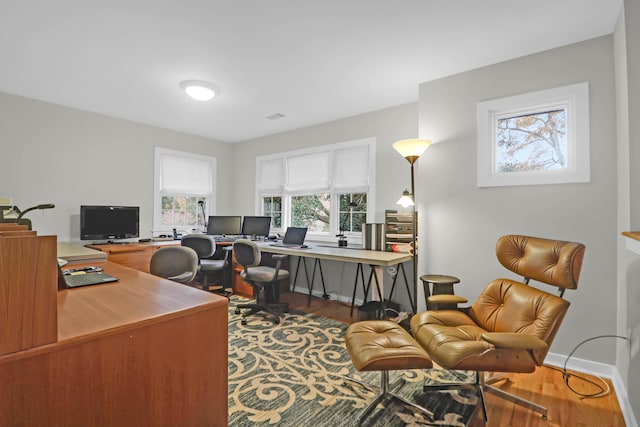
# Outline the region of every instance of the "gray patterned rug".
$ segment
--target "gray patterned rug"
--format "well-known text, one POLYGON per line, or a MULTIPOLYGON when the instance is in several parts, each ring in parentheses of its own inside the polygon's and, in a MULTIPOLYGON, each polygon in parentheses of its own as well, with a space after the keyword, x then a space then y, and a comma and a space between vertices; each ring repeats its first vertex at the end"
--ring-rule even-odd
MULTIPOLYGON (((339 426, 354 425, 357 415, 378 392, 344 380, 345 375, 378 385, 379 373, 358 373, 352 366, 343 338, 347 325, 311 314, 289 313, 278 326, 263 319, 260 315, 248 317, 248 325, 241 325, 239 315, 233 314, 238 297, 232 297, 229 309, 229 387, 228 392, 229 426, 277 425, 302 427, 309 426, 339 426)), ((433 411, 435 415, 435 422, 430 422, 419 413, 395 402, 385 402, 366 419, 364 426, 466 426, 471 418, 478 400, 475 395, 464 397, 454 391, 424 393, 421 386, 426 382, 449 382, 457 380, 450 372, 439 369, 391 372, 390 377, 392 384, 401 374, 405 383, 396 393, 433 411)))

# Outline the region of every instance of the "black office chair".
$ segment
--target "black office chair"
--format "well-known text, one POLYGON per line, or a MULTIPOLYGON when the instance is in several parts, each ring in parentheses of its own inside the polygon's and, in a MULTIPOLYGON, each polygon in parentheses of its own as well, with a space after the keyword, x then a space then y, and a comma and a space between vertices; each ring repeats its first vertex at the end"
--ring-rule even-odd
POLYGON ((169 246, 158 249, 154 252, 150 261, 150 273, 154 275, 184 284, 191 284, 194 280, 198 271, 198 257, 196 252, 191 248, 180 246, 169 246))
POLYGON ((278 281, 289 277, 289 271, 280 269, 282 260, 288 255, 273 255, 271 258, 276 260, 276 267, 260 266, 261 258, 261 253, 256 243, 252 241, 244 239, 239 239, 233 243, 233 250, 236 261, 244 268, 240 274, 241 278, 252 286, 254 290, 255 302, 247 304, 239 304, 236 309, 235 314, 242 314, 242 318, 241 323, 247 325, 246 317, 255 313, 263 311, 275 316, 274 320, 275 324, 280 323, 280 311, 289 312, 288 304, 276 302, 279 294, 278 285, 278 281), (243 312, 240 310, 245 308, 250 310, 243 312))
POLYGON ((209 235, 196 233, 183 236, 181 240, 181 245, 192 249, 197 253, 199 261, 199 271, 197 276, 197 280, 205 291, 211 291, 210 286, 215 285, 220 286, 212 292, 221 293, 228 297, 230 293, 226 291, 224 280, 224 273, 225 269, 228 265, 228 252, 225 251, 224 259, 210 259, 214 254, 216 250, 216 246, 215 239, 209 235))

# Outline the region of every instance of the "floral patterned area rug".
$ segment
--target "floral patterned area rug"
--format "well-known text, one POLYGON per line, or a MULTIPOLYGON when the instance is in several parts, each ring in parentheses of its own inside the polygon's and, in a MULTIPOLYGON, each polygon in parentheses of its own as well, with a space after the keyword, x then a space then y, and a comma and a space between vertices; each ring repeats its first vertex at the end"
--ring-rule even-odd
MULTIPOLYGON (((234 314, 236 304, 245 300, 233 296, 229 308, 229 374, 228 393, 229 427, 264 425, 295 426, 339 426, 356 425, 357 416, 379 392, 345 380, 345 375, 379 386, 379 372, 358 373, 353 367, 344 343, 344 333, 348 325, 315 315, 289 312, 280 324, 275 324, 259 315, 249 316, 247 325, 241 324, 239 315, 234 314)), ((363 424, 369 426, 467 426, 475 410, 478 399, 474 393, 460 393, 456 391, 423 392, 423 384, 430 382, 453 382, 461 380, 449 371, 438 369, 399 371, 390 373, 391 389, 400 395, 434 412, 436 418, 432 423, 420 413, 393 401, 386 401, 379 405, 363 424), (393 384, 399 379, 403 384, 399 389, 393 384)))

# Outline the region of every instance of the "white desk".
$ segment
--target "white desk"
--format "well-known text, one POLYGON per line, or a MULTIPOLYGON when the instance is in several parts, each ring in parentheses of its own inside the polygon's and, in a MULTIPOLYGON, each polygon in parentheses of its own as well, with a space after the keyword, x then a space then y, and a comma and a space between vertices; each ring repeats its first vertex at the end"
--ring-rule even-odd
POLYGON ((295 248, 274 246, 266 242, 257 244, 262 252, 283 254, 296 256, 349 262, 362 263, 379 266, 391 266, 411 260, 412 256, 407 253, 376 251, 352 248, 347 248, 318 243, 310 243, 307 248, 295 248))
POLYGON ((70 263, 90 262, 97 261, 107 261, 107 253, 88 248, 80 244, 76 244, 67 242, 57 242, 57 257, 66 260, 70 263))
MULTIPOLYGON (((344 247, 332 246, 320 243, 310 243, 307 248, 296 248, 273 246, 268 242, 257 244, 262 252, 288 255, 300 257, 293 284, 294 287, 300 267, 300 260, 307 258, 314 258, 314 265, 313 272, 310 279, 305 261, 303 262, 309 289, 308 301, 310 302, 315 277, 316 267, 319 267, 325 299, 327 297, 322 270, 319 260, 331 260, 358 264, 354 285, 351 309, 353 311, 354 300, 358 278, 360 274, 365 292, 365 302, 372 280, 374 278, 379 299, 384 302, 379 279, 381 267, 400 265, 411 304, 413 307, 413 296, 409 287, 403 267, 403 263, 414 258, 407 253, 376 251, 344 247), (363 264, 368 264, 372 268, 367 285, 364 285, 364 277, 363 264)), ((392 288, 395 288, 396 276, 392 288)))

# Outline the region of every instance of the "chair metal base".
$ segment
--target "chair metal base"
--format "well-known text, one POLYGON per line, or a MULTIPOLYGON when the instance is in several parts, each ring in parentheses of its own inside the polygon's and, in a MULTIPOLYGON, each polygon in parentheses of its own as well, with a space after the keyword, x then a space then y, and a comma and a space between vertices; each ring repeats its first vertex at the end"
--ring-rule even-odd
POLYGON ((285 313, 289 312, 289 307, 288 303, 280 303, 276 302, 270 303, 267 300, 265 293, 266 291, 264 286, 254 286, 254 293, 256 293, 256 300, 254 303, 238 304, 235 311, 235 314, 241 314, 242 316, 241 324, 246 325, 247 323, 246 317, 259 312, 265 312, 274 316, 273 323, 280 324, 280 316, 283 314, 278 311, 286 312, 285 313), (246 311, 241 311, 241 309, 249 309, 246 311))
POLYGON ((370 389, 379 389, 378 395, 370 402, 368 406, 361 411, 357 417, 358 425, 360 426, 364 420, 368 417, 377 405, 384 400, 395 400, 402 404, 404 404, 426 415, 430 421, 434 421, 434 413, 425 408, 410 401, 394 393, 389 390, 389 371, 380 371, 380 386, 378 387, 351 377, 345 377, 346 380, 354 382, 364 386, 370 389))
MULTIPOLYGON (((530 401, 498 388, 490 385, 498 381, 509 379, 504 375, 491 376, 485 379, 483 372, 475 372, 475 382, 466 384, 472 386, 478 393, 482 408, 484 421, 488 423, 488 417, 484 393, 487 392, 541 414, 543 419, 547 419, 547 408, 543 406, 530 401)), ((453 384, 425 384, 422 389, 434 391, 460 389, 464 384, 457 383, 453 384)))
POLYGON ((525 399, 496 387, 489 385, 499 381, 504 380, 508 381, 508 378, 504 375, 498 375, 496 376, 492 376, 484 379, 482 383, 484 391, 489 392, 513 403, 514 403, 541 414, 543 419, 547 419, 547 408, 531 401, 525 399))
POLYGON ((246 324, 247 322, 246 317, 252 315, 256 313, 263 312, 270 314, 275 317, 273 318, 274 323, 279 324, 280 322, 281 313, 275 310, 275 308, 279 308, 284 312, 288 312, 288 304, 284 303, 272 303, 265 305, 253 303, 249 303, 245 304, 238 304, 234 314, 241 314, 242 318, 241 323, 246 324), (241 309, 249 309, 246 311, 241 311, 241 309))

